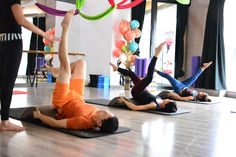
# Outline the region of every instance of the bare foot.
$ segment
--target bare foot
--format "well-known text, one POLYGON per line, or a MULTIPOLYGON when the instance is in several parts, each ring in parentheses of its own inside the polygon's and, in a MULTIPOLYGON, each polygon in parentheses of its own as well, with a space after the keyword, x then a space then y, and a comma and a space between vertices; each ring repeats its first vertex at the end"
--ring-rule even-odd
POLYGON ((114 72, 118 70, 118 67, 112 63, 109 63, 111 67, 112 67, 114 72))
POLYGON ((59 68, 54 68, 56 67, 49 66, 45 64, 45 66, 47 70, 48 71, 52 74, 54 78, 57 78, 59 73, 59 68))
POLYGON ((0 131, 24 131, 25 129, 25 128, 14 124, 7 120, 8 121, 1 121, 0 124, 0 131))
POLYGON ((68 11, 64 17, 63 22, 62 20, 61 26, 64 28, 62 29, 66 29, 70 26, 73 15, 74 17, 75 11, 76 10, 72 10, 68 11))
POLYGON ((162 42, 159 46, 155 48, 155 52, 154 56, 157 57, 158 57, 161 52, 162 49, 165 44, 165 42, 162 42))
POLYGON ((204 70, 209 67, 212 63, 212 60, 211 62, 205 63, 202 65, 201 69, 204 70))

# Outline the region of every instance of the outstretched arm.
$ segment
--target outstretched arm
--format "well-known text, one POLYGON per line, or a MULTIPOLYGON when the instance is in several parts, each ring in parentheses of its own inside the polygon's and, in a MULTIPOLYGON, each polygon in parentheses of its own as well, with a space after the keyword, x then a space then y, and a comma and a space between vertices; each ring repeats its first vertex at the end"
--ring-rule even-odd
POLYGON ((67 128, 67 122, 66 124, 67 120, 66 119, 58 120, 55 119, 51 117, 45 115, 41 113, 39 109, 37 108, 36 107, 36 111, 33 112, 33 114, 34 118, 39 119, 46 124, 53 127, 60 128, 67 128))
POLYGON ((11 6, 11 9, 16 20, 18 24, 31 31, 43 37, 44 38, 48 39, 50 41, 59 41, 60 39, 61 38, 57 38, 52 35, 47 34, 43 31, 27 20, 24 16, 23 11, 21 5, 17 4, 15 4, 11 6))
POLYGON ((157 108, 156 104, 154 102, 148 103, 150 104, 140 105, 136 105, 126 100, 122 97, 120 97, 119 102, 122 103, 122 102, 126 104, 129 109, 130 107, 130 109, 135 111, 142 110, 152 110, 157 108))
POLYGON ((184 101, 190 101, 194 100, 194 97, 192 96, 183 97, 178 94, 174 92, 171 92, 170 95, 171 99, 175 100, 184 101))

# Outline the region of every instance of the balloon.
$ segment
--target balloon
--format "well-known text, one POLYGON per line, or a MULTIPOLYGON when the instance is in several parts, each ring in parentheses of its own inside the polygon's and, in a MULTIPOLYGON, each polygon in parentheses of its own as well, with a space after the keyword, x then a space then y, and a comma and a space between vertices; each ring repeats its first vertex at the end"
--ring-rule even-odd
POLYGON ((135 34, 135 38, 139 38, 141 35, 141 31, 138 29, 136 29, 134 30, 135 34))
POLYGON ((45 45, 44 47, 44 51, 49 52, 51 51, 49 50, 51 50, 49 46, 45 45))
POLYGON ((117 41, 115 45, 116 45, 117 48, 121 49, 123 45, 125 45, 126 42, 122 40, 118 40, 120 41, 117 41))
POLYGON ((130 22, 130 26, 132 30, 134 30, 140 26, 140 25, 139 21, 135 20, 133 20, 130 22))
POLYGON ((125 45, 124 46, 123 45, 121 49, 123 52, 127 52, 127 46, 125 45))
POLYGON ((119 24, 119 32, 123 35, 128 31, 130 30, 129 23, 128 21, 122 20, 119 24))
POLYGON ((48 60, 52 59, 52 55, 48 54, 46 55, 44 56, 46 57, 44 57, 46 61, 50 61, 48 60))
POLYGON ((138 48, 138 44, 137 43, 133 41, 133 43, 132 41, 129 45, 129 49, 131 52, 135 52, 138 48))
POLYGON ((115 49, 114 51, 113 49, 113 56, 117 58, 121 56, 120 55, 122 54, 122 51, 119 49, 115 49))
POLYGON ((128 42, 133 40, 135 37, 135 32, 130 30, 131 31, 127 31, 124 36, 125 38, 128 42))
POLYGON ((131 58, 132 64, 135 64, 135 60, 137 57, 137 55, 132 55, 131 58))
MULTIPOLYGON (((55 28, 52 28, 47 31, 45 33, 49 35, 55 36, 55 28)), ((47 45, 51 43, 52 43, 52 42, 44 38, 43 37, 43 41, 45 45, 47 45)))
POLYGON ((44 38, 43 37, 43 42, 46 46, 47 45, 49 44, 49 40, 48 40, 44 38))

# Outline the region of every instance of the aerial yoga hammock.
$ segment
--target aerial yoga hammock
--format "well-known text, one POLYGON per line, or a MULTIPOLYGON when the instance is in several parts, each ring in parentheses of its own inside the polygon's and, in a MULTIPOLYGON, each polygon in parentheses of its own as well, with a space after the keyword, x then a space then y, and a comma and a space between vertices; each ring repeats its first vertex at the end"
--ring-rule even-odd
MULTIPOLYGON (((114 0, 108 0, 110 7, 103 12, 96 15, 87 15, 82 12, 81 11, 82 8, 85 2, 85 0, 76 0, 76 9, 75 15, 79 14, 82 17, 88 20, 98 20, 104 17, 109 15, 111 13, 116 9, 124 9, 131 8, 135 6, 136 6, 142 2, 144 1, 142 0, 134 0, 134 1, 127 4, 124 4, 128 1, 126 0, 124 0, 117 4, 115 4, 114 0)), ((55 9, 39 3, 35 0, 25 3, 22 3, 23 8, 24 7, 29 6, 34 4, 39 8, 45 12, 52 15, 57 16, 63 16, 65 15, 67 11, 55 9)))

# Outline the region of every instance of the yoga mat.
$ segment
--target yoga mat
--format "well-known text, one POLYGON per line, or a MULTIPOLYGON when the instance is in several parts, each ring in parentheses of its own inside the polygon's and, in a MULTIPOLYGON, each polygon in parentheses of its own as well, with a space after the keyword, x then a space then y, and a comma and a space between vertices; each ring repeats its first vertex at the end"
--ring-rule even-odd
POLYGON ((135 73, 137 76, 141 76, 139 74, 139 65, 140 59, 136 58, 135 61, 135 73))
MULTIPOLYGON (((187 101, 181 100, 183 101, 179 100, 176 100, 174 101, 187 102, 192 103, 203 104, 207 105, 221 103, 220 101, 211 99, 211 102, 196 101, 187 101)), ((159 93, 158 96, 159 96, 163 99, 170 99, 175 100, 173 99, 167 95, 169 94, 167 93, 170 93, 170 91, 163 91, 159 93)))
MULTIPOLYGON (((9 116, 12 118, 24 121, 37 125, 51 129, 79 137, 86 138, 92 138, 110 135, 115 134, 122 133, 130 131, 130 128, 120 126, 116 132, 112 133, 103 133, 99 131, 99 129, 82 130, 78 131, 65 129, 58 128, 54 128, 47 125, 43 123, 38 119, 34 119, 33 116, 33 112, 35 109, 35 107, 25 107, 21 108, 14 108, 10 109, 10 111, 9 116)), ((39 107, 40 111, 45 114, 52 117, 55 117, 56 111, 52 106, 42 106, 44 107, 39 107)))
POLYGON ((142 77, 145 77, 147 73, 147 71, 149 64, 149 59, 148 58, 144 58, 142 62, 142 77))
POLYGON ((28 94, 28 92, 17 90, 13 90, 13 94, 28 94))
MULTIPOLYGON (((111 107, 121 108, 125 109, 129 109, 130 110, 127 106, 123 104, 124 105, 120 104, 122 105, 113 105, 117 103, 117 99, 116 99, 117 97, 111 100, 107 99, 89 99, 85 100, 87 104, 88 103, 99 105, 111 107)), ((162 111, 150 110, 142 110, 142 112, 154 113, 154 114, 169 115, 167 116, 182 114, 186 113, 190 113, 190 111, 186 110, 182 110, 178 109, 177 112, 173 113, 161 112, 162 111)))
MULTIPOLYGON (((187 102, 192 103, 201 104, 208 105, 221 103, 222 102, 215 100, 213 100, 210 102, 196 101, 180 101, 183 102, 187 102)), ((176 101, 178 101, 177 99, 176 101)))

